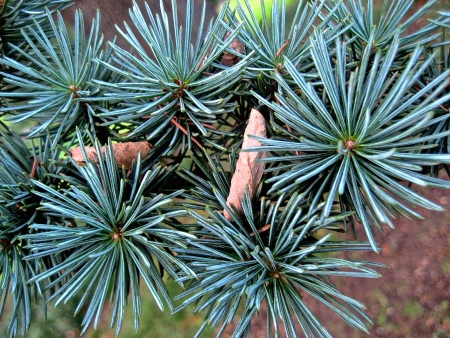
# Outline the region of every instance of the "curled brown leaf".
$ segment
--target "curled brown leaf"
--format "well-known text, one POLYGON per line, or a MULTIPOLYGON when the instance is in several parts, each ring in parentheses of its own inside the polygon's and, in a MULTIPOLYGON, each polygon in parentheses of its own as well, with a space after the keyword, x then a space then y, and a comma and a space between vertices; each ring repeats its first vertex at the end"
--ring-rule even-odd
MULTIPOLYGON (((125 166, 127 170, 131 170, 133 160, 137 159, 139 152, 144 159, 151 148, 149 143, 145 141, 141 142, 127 142, 115 144, 112 145, 112 149, 116 160, 119 167, 125 166)), ((71 156, 77 163, 82 164, 85 162, 85 159, 82 152, 81 147, 76 147, 71 150, 71 156)), ((89 159, 98 164, 98 155, 96 149, 93 147, 84 147, 84 148, 89 159)), ((106 153, 105 152, 105 147, 101 147, 102 154, 106 153)))
MULTIPOLYGON (((240 57, 224 50, 221 62, 222 65, 230 67, 238 63, 241 59, 240 57)), ((239 39, 236 38, 232 40, 232 41, 229 45, 230 48, 236 51, 236 52, 240 54, 244 54, 245 50, 245 46, 244 45, 239 39)), ((229 37, 230 33, 226 33, 225 40, 229 37)))
MULTIPOLYGON (((244 137, 242 147, 231 182, 230 192, 226 202, 228 206, 234 205, 241 214, 243 212, 242 201, 247 185, 250 193, 250 197, 252 199, 263 174, 265 167, 265 163, 257 161, 265 157, 265 152, 259 152, 255 151, 249 152, 241 151, 244 149, 260 146, 260 141, 248 136, 251 135, 262 137, 266 137, 266 133, 265 120, 262 114, 256 109, 252 109, 247 126, 244 133, 244 137)), ((228 212, 224 209, 224 215, 226 219, 231 220, 232 219, 228 212)))

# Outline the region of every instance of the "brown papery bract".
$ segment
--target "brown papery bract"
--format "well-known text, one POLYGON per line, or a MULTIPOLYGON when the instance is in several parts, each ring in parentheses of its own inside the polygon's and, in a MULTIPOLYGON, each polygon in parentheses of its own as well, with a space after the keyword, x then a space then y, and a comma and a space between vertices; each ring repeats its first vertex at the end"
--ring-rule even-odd
MULTIPOLYGON (((145 158, 151 147, 149 143, 145 141, 140 142, 127 142, 115 144, 112 145, 112 149, 116 160, 119 167, 125 166, 125 169, 130 170, 132 167, 132 162, 137 159, 139 153, 141 154, 141 158, 145 158)), ((79 164, 85 164, 85 159, 82 152, 81 147, 76 147, 71 150, 71 157, 79 164)), ((98 164, 98 155, 96 149, 93 147, 84 147, 84 148, 89 159, 98 164)), ((105 147, 101 147, 102 154, 106 153, 105 152, 105 147)))
MULTIPOLYGON (((244 133, 244 137, 242 147, 231 182, 230 192, 226 202, 229 207, 232 203, 236 207, 238 211, 242 213, 242 201, 247 185, 249 189, 250 197, 252 199, 263 174, 265 167, 265 163, 256 161, 265 157, 265 152, 258 152, 254 151, 250 152, 241 151, 247 148, 260 146, 260 141, 248 136, 251 135, 262 137, 266 137, 266 133, 265 120, 262 114, 256 109, 252 109, 247 126, 244 133)), ((224 209, 224 215, 226 219, 231 221, 232 219, 228 212, 224 209)))
MULTIPOLYGON (((226 51, 224 51, 222 56, 221 63, 222 65, 230 67, 238 63, 241 59, 241 58, 233 54, 226 51)), ((245 48, 244 44, 238 39, 236 38, 232 40, 232 41, 229 45, 230 48, 234 50, 238 53, 240 54, 244 54, 245 52, 245 48)), ((230 33, 226 33, 225 40, 229 37, 230 33)))

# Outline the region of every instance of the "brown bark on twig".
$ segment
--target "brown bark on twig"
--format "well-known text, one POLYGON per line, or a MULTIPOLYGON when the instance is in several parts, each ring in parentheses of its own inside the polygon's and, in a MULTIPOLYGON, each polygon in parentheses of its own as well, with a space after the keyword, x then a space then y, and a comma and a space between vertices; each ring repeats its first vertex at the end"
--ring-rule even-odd
MULTIPOLYGON (((144 159, 151 148, 149 143, 145 141, 141 142, 127 142, 115 144, 112 145, 113 153, 119 167, 125 166, 127 170, 131 170, 133 160, 137 159, 139 152, 144 159)), ((82 152, 80 146, 75 148, 71 149, 71 156, 77 163, 82 164, 85 162, 85 159, 82 152)), ((86 153, 89 159, 98 164, 98 155, 94 147, 85 147, 86 153)), ((105 147, 101 147, 102 154, 106 153, 105 152, 105 147)))
MULTIPOLYGON (((247 152, 241 151, 236 166, 231 182, 230 192, 226 202, 229 207, 232 203, 242 214, 242 200, 247 186, 249 187, 250 197, 252 199, 263 174, 265 167, 265 163, 256 161, 265 157, 265 152, 247 152)), ((242 148, 243 149, 260 146, 260 141, 248 136, 251 135, 262 137, 266 137, 265 119, 261 113, 255 109, 251 110, 249 121, 244 133, 244 138, 242 148)), ((225 218, 231 221, 232 219, 228 212, 224 209, 224 214, 225 218)))

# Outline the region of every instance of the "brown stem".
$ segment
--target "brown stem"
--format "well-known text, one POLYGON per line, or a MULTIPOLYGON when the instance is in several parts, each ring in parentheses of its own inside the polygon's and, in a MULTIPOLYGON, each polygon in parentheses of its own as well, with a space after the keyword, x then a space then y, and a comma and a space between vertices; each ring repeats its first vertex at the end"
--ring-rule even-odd
POLYGON ((285 49, 289 42, 289 38, 280 48, 277 52, 276 55, 278 57, 279 57, 284 49, 285 49))
MULTIPOLYGON (((216 130, 218 129, 214 126, 209 124, 203 123, 201 123, 201 125, 210 129, 216 130)), ((191 121, 187 122, 191 125, 195 125, 195 123, 191 121)))
MULTIPOLYGON (((258 233, 261 233, 268 230, 269 228, 270 230, 271 224, 268 224, 264 226, 257 230, 258 233)), ((250 236, 254 236, 255 235, 253 231, 252 233, 251 231, 250 236)))
MULTIPOLYGON (((184 133, 186 134, 184 135, 188 135, 188 133, 186 129, 177 122, 175 118, 172 118, 171 121, 172 123, 184 133)), ((202 145, 192 136, 191 135, 191 140, 203 150, 204 149, 202 145)))
POLYGON ((36 157, 33 162, 33 164, 32 169, 30 174, 30 178, 33 179, 36 173, 38 163, 38 159, 36 157))

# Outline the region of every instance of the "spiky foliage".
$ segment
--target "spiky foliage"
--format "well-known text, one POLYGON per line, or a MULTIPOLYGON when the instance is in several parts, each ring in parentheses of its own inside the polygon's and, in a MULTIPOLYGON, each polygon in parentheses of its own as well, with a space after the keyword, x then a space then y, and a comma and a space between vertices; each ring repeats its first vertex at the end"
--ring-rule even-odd
POLYGON ((392 41, 387 55, 383 56, 380 50, 371 58, 374 35, 367 45, 358 68, 350 72, 346 64, 347 44, 339 39, 335 44, 336 61, 334 65, 323 35, 317 30, 311 52, 319 73, 321 85, 315 87, 308 83, 288 59, 285 65, 300 91, 300 95, 278 74, 273 74, 283 90, 275 95, 279 104, 274 104, 264 100, 280 119, 294 130, 284 138, 262 141, 264 145, 260 150, 282 152, 278 155, 264 160, 282 162, 283 168, 266 182, 274 183, 270 191, 281 193, 296 191, 309 194, 311 202, 310 210, 314 210, 319 202, 326 201, 321 218, 327 217, 337 196, 344 210, 354 211, 364 227, 372 246, 376 249, 373 228, 385 223, 392 227, 391 219, 398 215, 421 217, 409 207, 418 206, 441 211, 441 207, 423 198, 411 189, 400 184, 399 180, 419 184, 450 189, 450 183, 420 174, 421 166, 450 162, 450 156, 445 154, 420 154, 420 150, 425 148, 423 142, 436 140, 450 133, 446 132, 420 137, 429 126, 439 123, 448 116, 441 116, 433 119, 433 109, 450 98, 445 95, 433 101, 448 84, 447 79, 449 73, 445 72, 425 86, 422 90, 411 94, 411 90, 433 59, 420 61, 421 49, 417 48, 408 61, 402 74, 390 74, 399 45, 398 37, 392 41))
MULTIPOLYGON (((304 194, 282 195, 276 201, 260 195, 255 197, 261 201, 253 204, 247 189, 243 203, 244 215, 240 215, 225 204, 231 181, 219 161, 209 158, 209 164, 196 162, 206 171, 207 181, 185 170, 182 175, 195 186, 188 199, 205 202, 204 207, 198 206, 207 214, 195 212, 192 207, 190 213, 201 228, 195 233, 198 239, 189 241, 190 246, 183 250, 177 250, 180 259, 186 259, 198 277, 180 297, 190 296, 180 308, 195 302, 199 311, 206 311, 205 325, 222 326, 221 332, 243 306, 233 337, 250 337, 250 326, 252 318, 257 314, 264 301, 267 307, 267 336, 280 337, 279 319, 283 324, 288 337, 297 337, 299 327, 309 336, 330 336, 326 329, 319 323, 303 298, 302 294, 309 294, 334 310, 342 319, 355 328, 366 330, 365 325, 359 317, 371 321, 364 313, 362 304, 340 293, 330 281, 329 276, 378 277, 378 273, 368 267, 372 263, 351 261, 319 256, 323 253, 351 250, 371 250, 368 242, 329 241, 331 232, 322 237, 316 235, 319 230, 341 231, 342 220, 349 215, 335 214, 321 221, 319 215, 323 203, 313 212, 306 212, 309 206, 304 194), (225 208, 232 216, 232 221, 228 221, 221 213, 225 208)), ((268 189, 261 185, 260 192, 268 189)))
MULTIPOLYGON (((293 338, 303 331, 307 337, 329 337, 325 323, 319 322, 309 308, 309 298, 316 298, 353 327, 367 331, 363 304, 341 293, 333 284, 335 278, 378 277, 378 264, 337 258, 342 251, 378 249, 374 230, 393 223, 393 218, 419 216, 416 206, 437 210, 442 208, 415 192, 414 185, 450 188, 450 183, 437 179, 439 167, 449 164, 448 144, 448 42, 443 34, 439 43, 430 44, 450 22, 447 14, 411 34, 410 29, 435 1, 431 1, 404 22, 400 21, 413 0, 384 1, 380 19, 375 20, 374 1, 298 1, 292 29, 287 22, 288 11, 285 0, 276 0, 268 8, 262 3, 262 20, 258 20, 247 0, 241 1, 233 12, 226 3, 215 21, 204 23, 205 7, 200 23, 193 22, 193 0, 187 0, 186 21, 178 20, 177 2, 173 0, 171 19, 162 2, 160 15, 148 6, 142 10, 135 4, 130 11, 131 22, 120 33, 130 45, 128 51, 111 42, 111 52, 102 53, 98 19, 86 39, 81 13, 76 14, 75 38, 71 40, 60 14, 55 22, 49 10, 28 25, 8 20, 15 39, 8 47, 13 54, 2 52, 1 109, 14 121, 38 120, 39 124, 30 137, 51 136, 29 149, 17 137, 5 134, 1 141, 0 191, 1 301, 10 293, 16 306, 9 330, 14 335, 21 320, 25 332, 30 322, 31 287, 47 301, 63 302, 81 296, 75 312, 84 312, 83 331, 93 322, 97 326, 108 297, 112 306, 111 323, 119 333, 128 296, 132 304, 136 329, 141 311, 141 284, 145 284, 158 305, 172 307, 162 276, 164 272, 187 287, 183 307, 194 302, 198 311, 205 311, 205 323, 220 327, 219 336, 235 315, 241 316, 233 336, 248 336, 255 313, 267 307, 267 336, 278 336, 284 331, 293 338), (250 110, 256 106, 266 118, 267 137, 258 139, 263 145, 245 150, 265 152, 266 169, 261 184, 244 194, 243 215, 226 203, 250 110), (112 137, 115 141, 149 139, 153 146, 144 165, 138 157, 131 171, 117 166, 111 140, 103 153, 99 146, 112 137), (59 149, 79 142, 84 150, 85 166, 65 158, 59 149), (361 222, 369 239, 368 243, 331 235, 346 236, 350 226, 356 236, 361 222), (96 147, 99 164, 88 160, 84 144, 96 147), (232 66, 222 64, 224 51, 241 60, 232 66), (246 46, 233 51, 237 39, 246 46)), ((7 7, 9 17, 20 17, 20 7, 7 7)), ((7 3, 36 4, 32 0, 7 3)))
MULTIPOLYGON (((42 283, 38 282, 29 284, 29 280, 40 271, 51 267, 53 262, 45 259, 23 260, 29 251, 26 247, 26 241, 21 236, 29 234, 32 230, 28 227, 35 222, 52 224, 54 221, 38 210, 41 199, 33 194, 34 186, 31 179, 38 179, 44 184, 57 187, 61 182, 53 176, 61 172, 62 168, 57 168, 52 161, 59 159, 60 150, 51 148, 49 139, 45 142, 40 141, 36 149, 30 150, 18 136, 9 131, 1 132, 0 141, 0 259, 1 264, 0 271, 1 280, 0 289, 0 317, 2 317, 8 295, 11 294, 14 311, 7 329, 13 337, 18 331, 20 322, 22 335, 29 329, 31 318, 31 303, 33 291, 35 296, 46 296, 42 292, 42 283)), ((44 314, 46 311, 46 305, 44 300, 44 314)))
POLYGON ((120 106, 115 109, 99 114, 102 118, 110 120, 106 125, 124 122, 131 123, 134 127, 128 137, 144 136, 156 143, 169 140, 165 153, 169 154, 177 150, 181 142, 183 148, 191 149, 193 141, 199 148, 208 145, 216 146, 213 139, 225 133, 213 126, 222 115, 232 111, 236 108, 236 104, 230 101, 231 97, 230 90, 242 77, 246 59, 223 71, 215 69, 220 65, 214 64, 237 32, 229 36, 226 41, 222 42, 226 32, 222 24, 225 10, 205 29, 205 4, 203 9, 197 36, 193 38, 193 10, 192 1, 187 1, 186 20, 183 26, 178 25, 176 1, 172 0, 172 19, 171 23, 161 1, 161 17, 155 15, 147 4, 145 16, 136 3, 130 11, 131 20, 144 41, 142 45, 127 24, 125 32, 118 30, 134 50, 133 54, 113 44, 114 60, 123 66, 122 70, 104 62, 98 61, 113 71, 124 76, 125 82, 112 83, 96 81, 100 85, 110 88, 111 92, 106 94, 105 98, 113 102, 120 101, 120 106), (168 33, 174 30, 174 38, 168 33))
POLYGON ((36 21, 41 23, 44 27, 48 27, 47 18, 45 11, 46 7, 52 11, 61 10, 69 5, 69 0, 2 0, 0 3, 0 56, 8 56, 14 58, 18 56, 9 44, 17 45, 24 49, 27 43, 28 42, 22 38, 21 30, 32 24, 36 21))
MULTIPOLYGON (((63 175, 63 179, 69 184, 68 188, 58 190, 40 182, 34 181, 36 188, 34 194, 43 198, 42 209, 54 217, 68 220, 70 225, 52 225, 35 222, 31 225, 31 229, 38 231, 22 237, 30 241, 27 247, 31 252, 26 258, 28 260, 65 255, 65 259, 53 267, 34 276, 30 281, 41 282, 51 277, 57 277, 53 282, 45 285, 44 290, 52 291, 48 301, 58 298, 57 304, 62 301, 66 301, 79 293, 83 294, 75 312, 80 312, 86 304, 87 308, 83 323, 83 333, 94 320, 94 328, 98 324, 104 304, 109 294, 113 308, 111 326, 117 325, 116 332, 119 333, 128 296, 131 292, 135 326, 138 330, 141 307, 140 279, 143 280, 160 308, 164 309, 164 301, 172 308, 171 301, 162 278, 163 272, 167 271, 174 279, 188 274, 192 279, 193 274, 187 266, 172 254, 173 247, 184 247, 185 237, 190 237, 174 218, 183 214, 185 211, 170 206, 171 199, 179 195, 183 190, 167 195, 159 193, 158 189, 171 172, 159 167, 155 167, 145 173, 141 172, 140 158, 138 158, 128 179, 125 171, 118 168, 110 143, 104 155, 100 157, 98 165, 90 161, 84 151, 86 167, 73 163, 80 177, 63 175), (61 285, 57 290, 53 290, 57 285, 61 285)), ((94 145, 100 155, 100 146, 97 141, 94 145)), ((82 134, 77 134, 82 147, 82 134)))
POLYGON ((436 23, 430 23, 420 29, 412 30, 413 25, 418 25, 419 20, 429 11, 431 7, 437 3, 437 0, 429 0, 414 13, 408 17, 408 12, 412 7, 414 0, 395 1, 383 0, 381 7, 381 11, 376 15, 375 7, 376 3, 372 0, 360 1, 362 0, 350 0, 343 2, 335 0, 330 0, 328 6, 330 12, 333 11, 333 16, 336 22, 343 22, 348 29, 345 34, 351 39, 354 39, 352 46, 354 55, 358 58, 368 42, 372 40, 373 48, 387 50, 395 37, 399 34, 401 35, 399 42, 401 52, 408 53, 412 51, 418 44, 422 45, 431 42, 437 38, 439 34, 436 30, 436 23))
POLYGON ((231 29, 243 26, 239 33, 239 40, 244 43, 248 51, 253 51, 258 58, 250 65, 249 70, 254 78, 253 85, 264 96, 272 94, 276 89, 276 84, 269 72, 276 70, 281 73, 285 72, 284 61, 287 56, 293 64, 298 65, 301 72, 308 73, 315 67, 310 58, 310 35, 314 28, 323 28, 328 38, 333 39, 335 35, 341 33, 342 27, 329 25, 333 13, 339 8, 337 6, 324 15, 325 1, 317 0, 311 2, 304 0, 299 1, 292 22, 287 22, 286 0, 274 0, 270 8, 266 8, 266 2, 261 0, 262 21, 256 17, 248 0, 238 2, 236 11, 229 13, 231 29), (322 16, 321 22, 315 27, 316 20, 322 16))
MULTIPOLYGON (((426 70, 415 86, 416 91, 422 90, 429 82, 439 77, 450 68, 450 62, 449 57, 450 53, 447 41, 449 25, 447 20, 450 20, 450 13, 442 13, 442 17, 432 22, 441 27, 441 34, 440 41, 429 46, 423 46, 423 53, 429 57, 432 61, 428 65, 426 70)), ((445 117, 438 123, 431 126, 423 136, 438 134, 443 136, 435 140, 430 140, 426 141, 427 145, 437 143, 436 147, 423 147, 422 152, 441 154, 441 153, 448 154, 450 147, 450 141, 449 136, 444 133, 450 130, 450 120, 448 115, 449 109, 448 100, 437 106, 434 111, 437 116, 445 117)), ((434 177, 438 177, 440 168, 444 167, 450 178, 450 171, 447 163, 441 165, 436 165, 425 169, 430 171, 430 175, 434 177)), ((449 94, 449 85, 433 100, 438 100, 443 96, 449 94)))
MULTIPOLYGON (((54 21, 51 11, 47 10, 45 24, 35 21, 33 25, 27 26, 23 31, 23 38, 27 43, 27 48, 14 45, 9 45, 24 61, 11 58, 6 56, 0 59, 0 64, 16 71, 12 73, 6 72, 0 72, 6 83, 16 86, 15 91, 4 91, 0 93, 0 97, 9 100, 9 106, 2 110, 11 114, 7 119, 16 122, 27 120, 40 122, 28 136, 33 137, 41 137, 50 132, 54 139, 54 144, 62 143, 74 134, 74 126, 80 126, 82 131, 89 130, 95 135, 98 128, 95 124, 95 107, 86 99, 99 94, 100 88, 91 82, 94 77, 98 79, 109 79, 110 72, 97 63, 92 62, 94 58, 108 61, 110 57, 110 51, 102 52, 102 42, 103 38, 100 33, 100 13, 94 21, 87 39, 81 12, 77 11, 75 17, 74 42, 72 41, 60 13, 57 13, 58 21, 54 21), (51 31, 47 32, 44 25, 51 25, 51 31)), ((102 133, 108 133, 106 128, 102 133)))

